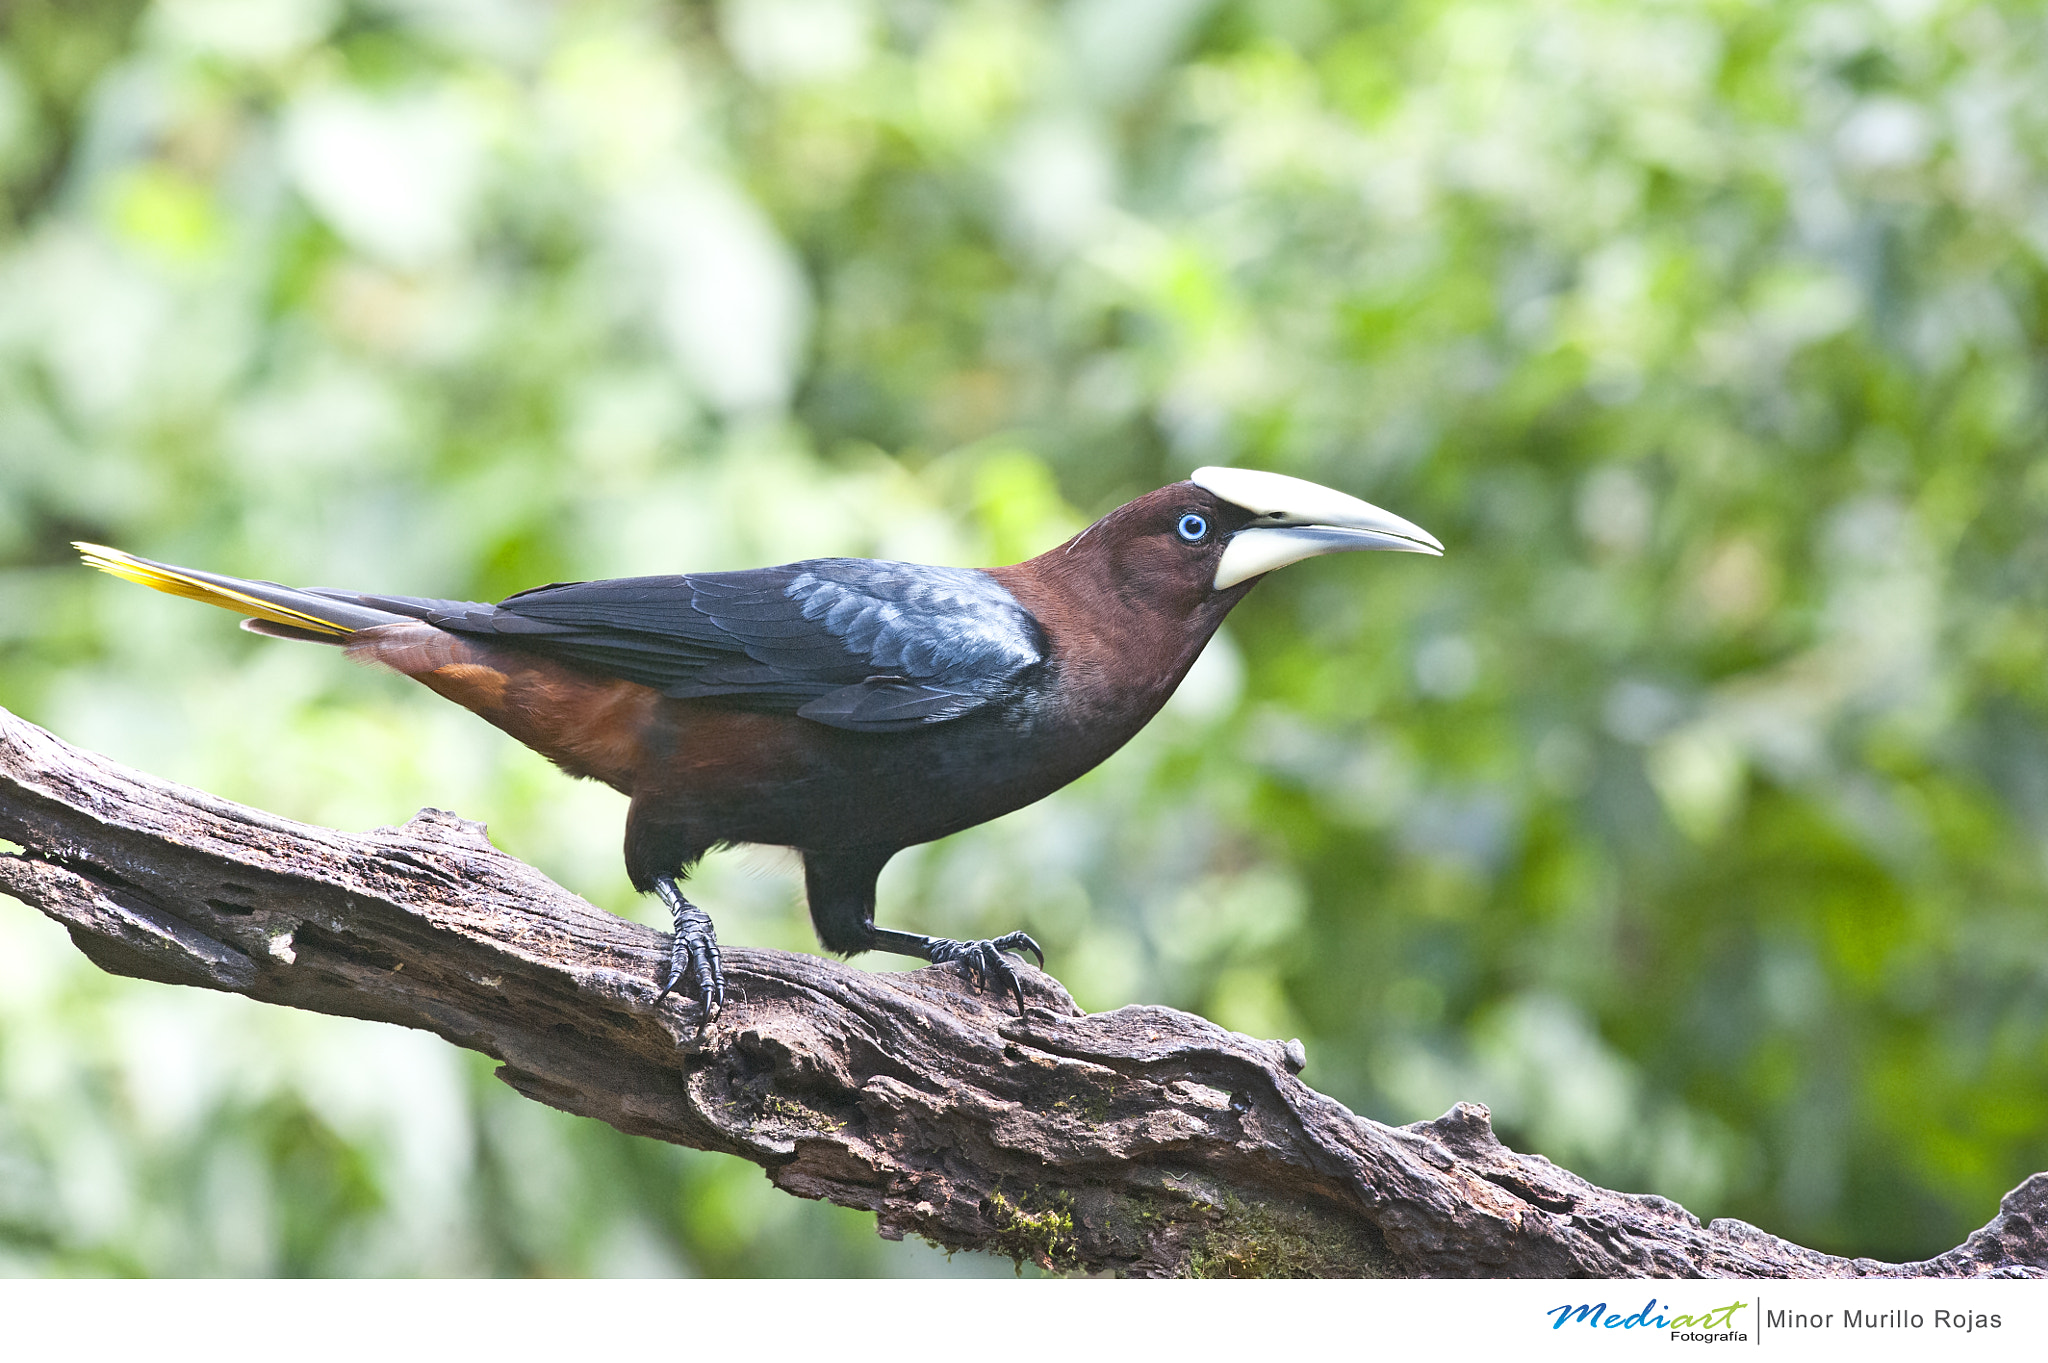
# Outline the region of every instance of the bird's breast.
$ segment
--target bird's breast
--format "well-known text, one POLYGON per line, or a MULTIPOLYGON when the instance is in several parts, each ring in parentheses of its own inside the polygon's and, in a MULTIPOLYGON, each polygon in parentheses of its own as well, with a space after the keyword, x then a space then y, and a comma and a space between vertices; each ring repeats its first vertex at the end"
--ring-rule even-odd
POLYGON ((808 848, 906 846, 942 837, 1029 804, 1074 779, 1115 748, 1106 735, 1066 721, 1027 692, 970 716, 905 731, 869 733, 843 731, 789 715, 737 711, 698 701, 665 701, 648 731, 644 763, 634 782, 635 801, 695 827, 699 840, 767 843, 808 848))

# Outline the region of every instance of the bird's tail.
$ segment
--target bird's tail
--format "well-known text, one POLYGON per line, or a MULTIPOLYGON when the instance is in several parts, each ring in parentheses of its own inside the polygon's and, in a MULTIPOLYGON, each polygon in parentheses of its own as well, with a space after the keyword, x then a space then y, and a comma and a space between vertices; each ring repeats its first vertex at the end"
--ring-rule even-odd
POLYGON ((262 633, 338 644, 359 629, 406 620, 410 617, 318 590, 296 589, 269 582, 234 578, 146 560, 106 546, 75 542, 86 565, 165 593, 212 604, 247 615, 243 627, 262 633))

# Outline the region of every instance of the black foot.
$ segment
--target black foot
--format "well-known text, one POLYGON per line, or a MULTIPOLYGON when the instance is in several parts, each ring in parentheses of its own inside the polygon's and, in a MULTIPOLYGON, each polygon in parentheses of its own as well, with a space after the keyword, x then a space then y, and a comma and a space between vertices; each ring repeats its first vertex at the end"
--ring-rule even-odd
POLYGON ((674 928, 671 945, 668 977, 656 1001, 660 1003, 687 978, 694 982, 701 1011, 700 1032, 715 1017, 723 1004, 725 990, 721 960, 712 922, 708 915, 685 899, 672 879, 664 878, 656 882, 655 891, 671 911, 674 928))
POLYGON ((1044 962, 1044 953, 1031 937, 1019 930, 997 938, 963 942, 940 938, 923 938, 927 957, 933 963, 959 962, 964 965, 976 987, 987 988, 992 981, 999 991, 1007 986, 1018 1004, 1020 1017, 1025 1016, 1025 1002, 1020 979, 1003 954, 1031 952, 1042 970, 1044 962))

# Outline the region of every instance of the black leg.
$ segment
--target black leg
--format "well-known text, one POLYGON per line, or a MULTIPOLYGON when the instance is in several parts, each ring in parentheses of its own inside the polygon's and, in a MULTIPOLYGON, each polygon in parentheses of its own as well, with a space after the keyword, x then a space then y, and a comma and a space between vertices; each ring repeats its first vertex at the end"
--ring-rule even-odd
POLYGON ((725 989, 720 955, 711 918, 684 897, 672 876, 662 876, 655 881, 655 891, 672 912, 673 930, 668 977, 657 999, 657 1005, 687 977, 695 982, 701 1011, 700 1032, 715 1017, 723 1002, 725 989))
POLYGON ((1020 979, 1002 953, 1029 951, 1043 967, 1044 955, 1036 943, 1023 932, 1013 932, 997 938, 966 942, 877 928, 873 924, 876 878, 894 849, 855 848, 832 851, 807 850, 804 854, 808 906, 821 942, 828 950, 847 955, 878 949, 935 963, 962 962, 977 987, 1007 989, 1015 998, 1022 1017, 1025 1005, 1020 979))
POLYGON ((1020 1018, 1026 1014, 1026 1007, 1020 979, 1003 954, 1009 952, 1021 955, 1028 950, 1042 970, 1045 958, 1039 945, 1025 932, 1015 931, 993 939, 960 941, 884 929, 874 929, 875 948, 895 953, 921 957, 933 963, 960 962, 978 988, 988 988, 992 982, 998 990, 1007 989, 1017 1001, 1020 1018))

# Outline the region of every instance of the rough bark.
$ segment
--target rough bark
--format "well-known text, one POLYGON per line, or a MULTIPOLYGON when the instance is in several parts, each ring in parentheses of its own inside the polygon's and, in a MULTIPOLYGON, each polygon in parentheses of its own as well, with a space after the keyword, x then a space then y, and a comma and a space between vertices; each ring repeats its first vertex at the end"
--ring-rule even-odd
POLYGON ((1955 1250, 1916 1264, 1821 1255, 1730 1219, 1705 1224, 1668 1199, 1608 1191, 1496 1139, 1484 1107, 1463 1102, 1437 1120, 1395 1129, 1361 1117, 1299 1082, 1300 1050, 1227 1031, 1197 1016, 1148 1005, 1085 1016, 1052 978, 1027 970, 1028 1018, 972 988, 954 966, 872 975, 815 956, 728 948, 728 1008, 701 1037, 693 1005, 654 1004, 666 938, 592 906, 491 847, 481 826, 435 810, 360 837, 292 822, 124 769, 0 710, 0 835, 23 850, 0 858, 0 887, 62 923, 87 957, 118 975, 239 992, 262 1001, 422 1028, 499 1060, 504 1080, 531 1098, 641 1135, 754 1160, 781 1189, 875 1212, 883 1236, 919 1235, 948 1248, 991 1251, 1062 1268, 1147 1274, 1486 1276, 2048 1276, 2048 1173, 2009 1193, 1998 1217, 1955 1250))

